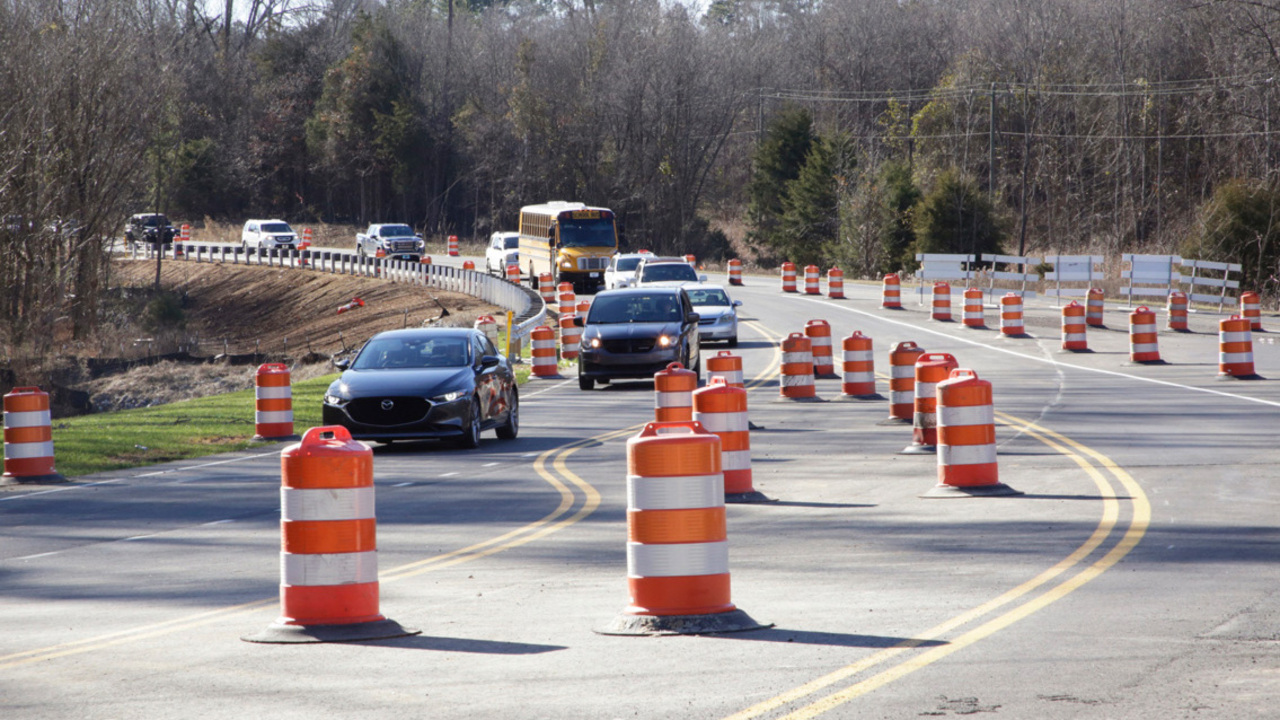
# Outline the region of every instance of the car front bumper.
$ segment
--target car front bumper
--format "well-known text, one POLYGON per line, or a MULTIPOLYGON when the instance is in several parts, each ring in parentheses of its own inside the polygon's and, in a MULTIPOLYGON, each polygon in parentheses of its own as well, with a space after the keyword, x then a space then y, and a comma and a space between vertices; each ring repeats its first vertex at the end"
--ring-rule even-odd
POLYGON ((347 409, 351 401, 342 405, 324 404, 322 408, 322 420, 325 425, 337 425, 346 428, 354 439, 364 440, 417 439, 433 439, 458 437, 463 434, 467 419, 466 415, 469 405, 466 399, 433 404, 422 417, 411 421, 382 424, 367 421, 361 422, 352 417, 347 409))
POLYGON ((657 372, 666 369, 670 363, 681 361, 679 347, 674 347, 642 353, 611 353, 601 350, 580 350, 580 374, 591 379, 614 379, 651 378, 657 372))

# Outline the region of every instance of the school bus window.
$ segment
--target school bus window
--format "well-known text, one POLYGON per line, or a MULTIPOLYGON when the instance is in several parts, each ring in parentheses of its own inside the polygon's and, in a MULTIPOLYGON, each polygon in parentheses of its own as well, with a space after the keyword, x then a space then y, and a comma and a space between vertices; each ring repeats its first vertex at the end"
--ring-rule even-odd
POLYGON ((566 218, 562 216, 559 222, 560 230, 559 236, 561 247, 614 247, 616 242, 613 224, 611 219, 586 219, 566 218))

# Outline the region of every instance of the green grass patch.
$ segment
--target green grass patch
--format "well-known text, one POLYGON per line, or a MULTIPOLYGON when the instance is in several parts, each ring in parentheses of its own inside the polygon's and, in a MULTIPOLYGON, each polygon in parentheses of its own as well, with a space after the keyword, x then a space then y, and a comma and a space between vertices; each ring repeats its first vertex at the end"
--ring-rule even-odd
MULTIPOLYGON (((56 471, 68 477, 197 457, 253 447, 255 400, 254 389, 152 407, 54 420, 52 426, 56 471)), ((293 383, 292 394, 295 433, 300 434, 308 428, 320 425, 323 394, 337 374, 293 383)))

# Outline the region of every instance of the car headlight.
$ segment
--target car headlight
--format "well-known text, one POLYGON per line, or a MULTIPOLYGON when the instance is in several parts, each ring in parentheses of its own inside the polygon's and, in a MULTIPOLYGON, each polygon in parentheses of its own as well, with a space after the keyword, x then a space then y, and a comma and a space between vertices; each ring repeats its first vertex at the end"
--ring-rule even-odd
POLYGON ((670 346, 672 341, 670 337, 666 335, 660 335, 657 340, 658 346, 662 348, 666 348, 670 346))
POLYGON ((591 348, 596 349, 600 348, 602 344, 600 337, 593 337, 589 340, 589 344, 591 348))
POLYGON ((328 405, 332 405, 336 406, 345 403, 346 399, 336 395, 326 394, 324 397, 324 403, 328 405))
POLYGON ((466 390, 457 390, 450 392, 430 398, 431 402, 440 403, 455 401, 466 394, 466 390))

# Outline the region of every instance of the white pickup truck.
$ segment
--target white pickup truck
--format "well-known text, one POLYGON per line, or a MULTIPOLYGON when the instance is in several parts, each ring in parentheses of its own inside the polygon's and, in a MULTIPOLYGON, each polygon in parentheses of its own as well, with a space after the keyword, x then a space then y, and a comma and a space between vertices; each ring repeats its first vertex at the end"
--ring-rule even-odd
POLYGON ((358 233, 356 237, 356 250, 358 255, 376 257, 380 249, 386 258, 420 262, 425 246, 423 238, 416 234, 410 226, 403 224, 370 224, 365 233, 358 233))

